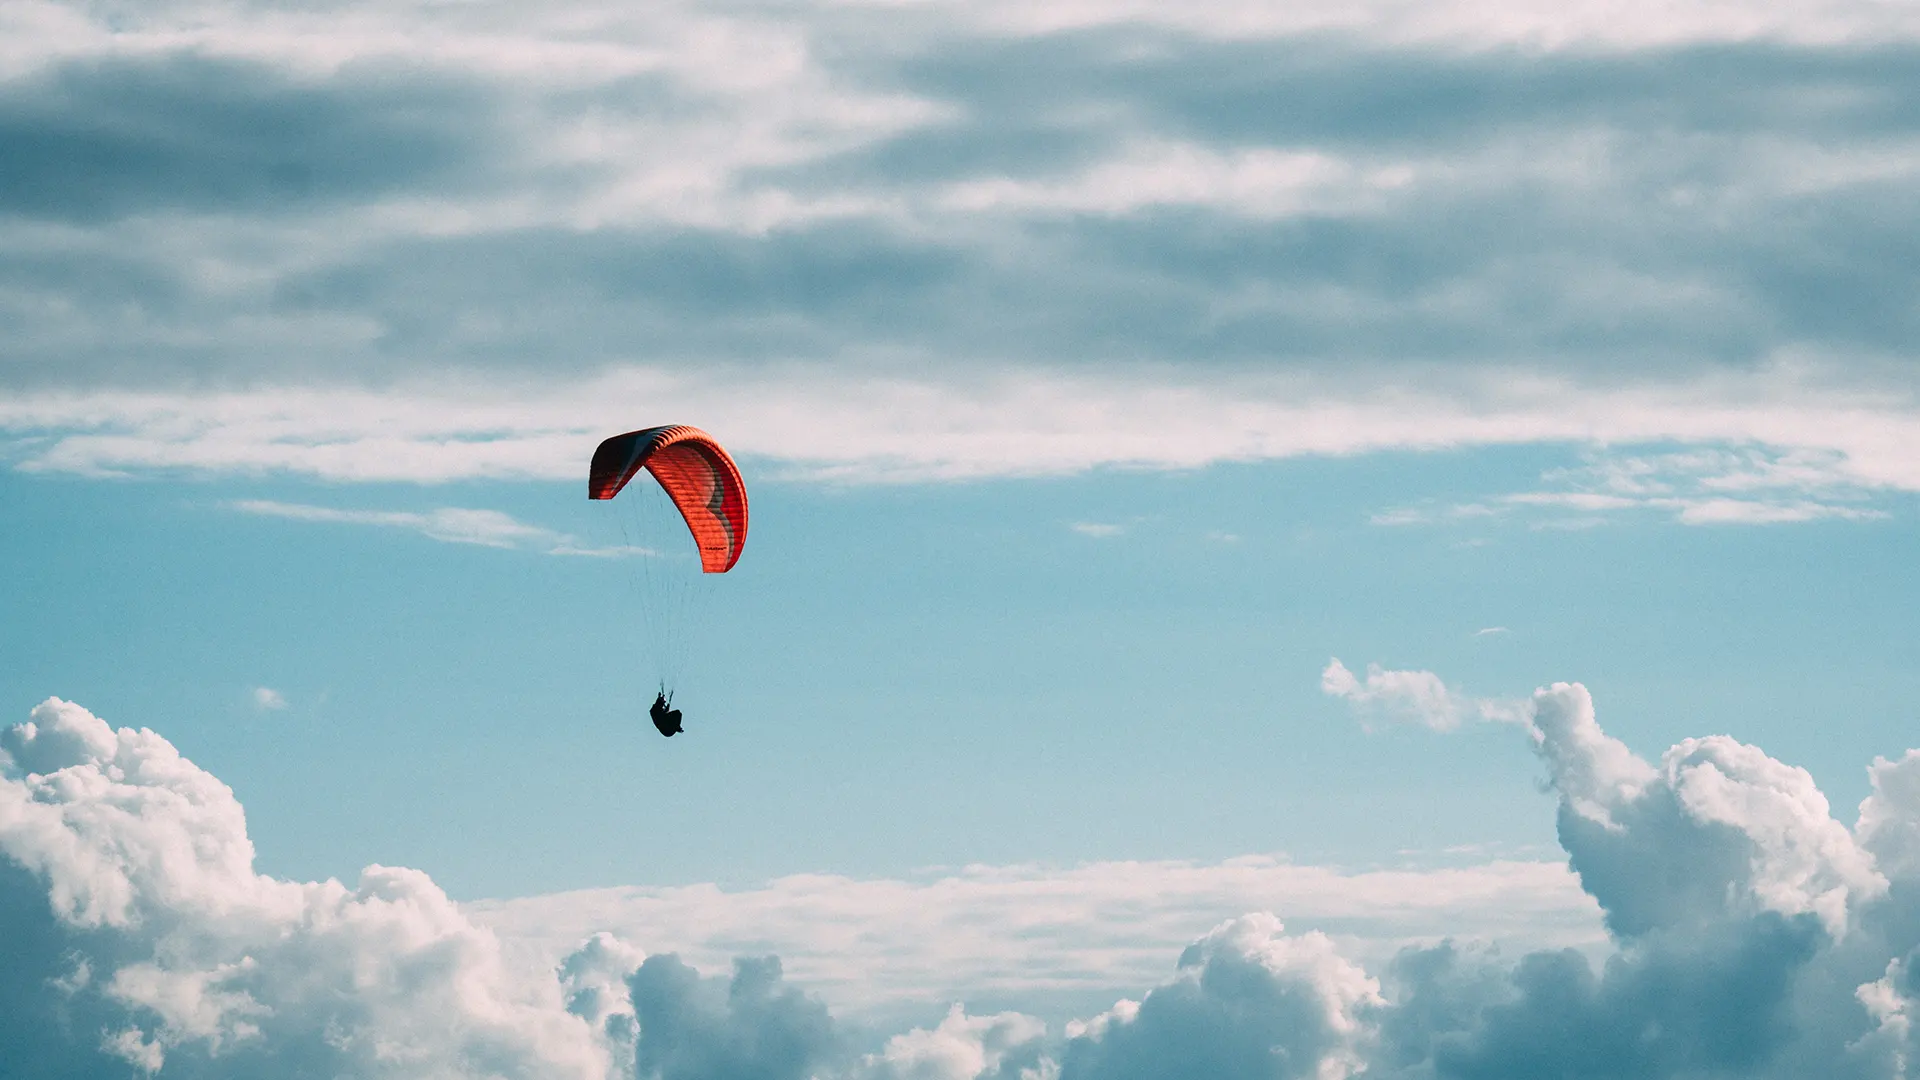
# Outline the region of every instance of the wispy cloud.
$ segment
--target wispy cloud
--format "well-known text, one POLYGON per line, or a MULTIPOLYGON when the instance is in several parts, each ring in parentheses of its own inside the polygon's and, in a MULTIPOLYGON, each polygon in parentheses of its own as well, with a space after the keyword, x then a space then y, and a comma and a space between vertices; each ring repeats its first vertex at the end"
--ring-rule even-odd
POLYGON ((503 512, 479 509, 439 508, 424 512, 349 510, 264 500, 240 500, 227 504, 231 509, 250 514, 310 522, 371 526, 411 531, 442 542, 480 545, 493 548, 542 551, 548 554, 599 557, 642 556, 654 553, 643 547, 581 547, 571 535, 520 521, 503 512))
POLYGON ((288 707, 288 703, 282 693, 272 688, 262 686, 254 689, 252 693, 252 698, 257 708, 269 711, 277 711, 284 710, 288 707))
POLYGON ((1920 35, 1920 18, 1899 7, 1838 2, 1783 6, 1750 0, 1697 4, 1673 4, 1642 0, 1601 7, 1559 4, 1537 0, 1460 0, 1410 7, 1384 2, 1345 4, 1324 0, 1268 6, 1213 0, 1170 7, 1145 0, 1087 0, 1034 7, 1009 0, 951 6, 1020 32, 1038 33, 1147 23, 1220 38, 1252 38, 1340 32, 1401 43, 1428 42, 1468 47, 1520 46, 1543 51, 1571 48, 1623 49, 1761 40, 1809 43, 1867 42, 1909 39, 1920 35))
POLYGON ((1722 498, 1689 501, 1677 507, 1679 521, 1688 525, 1796 523, 1828 519, 1863 521, 1888 517, 1886 512, 1874 508, 1809 501, 1775 502, 1722 498))
POLYGON ((1071 530, 1082 535, 1095 538, 1112 538, 1120 535, 1126 531, 1126 526, 1111 523, 1076 522, 1070 525, 1071 530))
MULTIPOLYGON (((1758 453, 1781 469, 1726 469, 1698 478, 1698 484, 1795 479, 1812 468, 1822 480, 1799 500, 1846 508, 1849 495, 1920 490, 1920 459, 1905 449, 1920 442, 1920 399, 1883 392, 1866 400, 1818 373, 1791 367, 1736 380, 1713 376, 1662 385, 1592 386, 1557 376, 1509 386, 1466 371, 1434 372, 1386 392, 1311 375, 1189 374, 1170 369, 1135 368, 1100 374, 1011 370, 944 381, 926 376, 881 378, 851 370, 807 370, 742 382, 722 374, 632 368, 583 382, 513 390, 416 385, 383 391, 259 390, 214 394, 49 392, 0 398, 0 428, 17 434, 10 454, 22 469, 92 474, 181 470, 204 474, 278 472, 340 480, 438 480, 495 477, 578 478, 599 437, 644 422, 694 416, 737 452, 770 463, 781 475, 849 482, 1055 475, 1104 466, 1186 468, 1227 461, 1553 442, 1630 446, 1681 442, 1746 462, 1758 453), (636 418, 628 401, 650 401, 648 416, 636 418), (1717 450, 1726 444, 1770 450, 1717 450)), ((1615 489, 1611 475, 1568 474, 1549 478, 1566 489, 1517 493, 1495 504, 1444 510, 1472 517, 1530 504, 1571 503, 1593 511, 1655 505, 1654 499, 1734 498, 1746 490, 1722 486, 1679 497, 1615 489)), ((1415 521, 1442 511, 1415 508, 1380 521, 1415 521)))
POLYGON ((1549 473, 1543 478, 1576 490, 1506 496, 1505 501, 1516 504, 1553 505, 1598 513, 1626 510, 1660 510, 1689 525, 1793 523, 1825 519, 1864 520, 1887 516, 1883 511, 1864 504, 1879 486, 1848 471, 1843 454, 1813 448, 1703 447, 1668 453, 1593 455, 1588 466, 1549 473))
POLYGON ((1631 514, 1657 514, 1686 525, 1760 525, 1832 520, 1870 521, 1887 517, 1889 513, 1872 502, 1887 490, 1911 490, 1903 483, 1855 471, 1846 455, 1828 448, 1747 446, 1696 447, 1685 450, 1641 454, 1592 452, 1583 467, 1552 470, 1541 477, 1550 489, 1499 495, 1485 501, 1440 507, 1429 504, 1395 508, 1373 514, 1371 522, 1382 525, 1436 524, 1516 516, 1539 528, 1583 528, 1631 514), (1530 516, 1529 511, 1548 511, 1555 517, 1530 516))
POLYGON ((947 210, 1010 212, 1086 213, 1119 216, 1161 206, 1212 207, 1258 220, 1318 212, 1351 212, 1413 182, 1416 172, 1409 164, 1389 163, 1367 168, 1318 152, 1245 151, 1225 155, 1194 145, 1152 143, 1122 149, 1117 157, 1072 177, 1034 181, 999 178, 958 183, 936 197, 936 205, 947 210))

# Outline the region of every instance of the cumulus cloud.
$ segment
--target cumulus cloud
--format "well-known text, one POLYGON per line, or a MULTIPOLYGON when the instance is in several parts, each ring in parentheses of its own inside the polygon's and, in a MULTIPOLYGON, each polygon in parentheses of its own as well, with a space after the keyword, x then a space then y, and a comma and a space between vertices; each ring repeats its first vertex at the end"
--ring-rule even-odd
POLYGON ((1588 691, 1576 684, 1557 684, 1534 695, 1531 712, 1534 738, 1560 797, 1559 832, 1585 888, 1599 900, 1615 933, 1627 937, 1743 915, 1813 916, 1835 939, 1844 935, 1857 908, 1885 893, 1889 884, 1854 834, 1831 816, 1827 801, 1805 770, 1779 763, 1760 750, 1724 736, 1692 737, 1671 748, 1655 768, 1599 728, 1588 691))
POLYGON ((1418 724, 1437 730, 1452 730, 1468 719, 1513 722, 1524 720, 1524 708, 1520 703, 1485 699, 1469 699, 1448 688, 1440 678, 1430 671, 1386 669, 1370 663, 1364 683, 1337 658, 1332 658, 1320 676, 1322 692, 1348 701, 1363 719, 1382 718, 1418 724))
MULTIPOLYGON (((96 1053, 146 1071, 223 1075, 498 1076, 607 1076, 613 1050, 603 1034, 563 1007, 558 980, 523 980, 503 963, 498 942, 419 871, 370 865, 356 885, 282 881, 255 872, 242 809, 230 790, 151 731, 112 728, 77 705, 51 698, 0 736, 6 767, 0 783, 0 854, 30 877, 9 876, 9 889, 33 883, 42 914, 17 925, 17 932, 40 937, 53 968, 11 968, 5 978, 16 986, 56 986, 9 1022, 3 1038, 19 1060, 62 1056, 83 1063, 96 1053)), ((113 1075, 97 1060, 77 1075, 113 1075)))
POLYGON ((824 1004, 785 983, 777 957, 737 959, 731 979, 706 979, 672 955, 650 956, 627 982, 640 1031, 636 1065, 640 1075, 669 1080, 726 1080, 737 1076, 772 1080, 805 1080, 840 1055, 833 1022, 824 1004))
POLYGON ((1716 924, 1696 937, 1669 939, 1658 947, 1626 948, 1596 973, 1585 957, 1570 953, 1535 953, 1504 972, 1473 971, 1477 963, 1445 948, 1402 956, 1394 989, 1403 1010, 1383 1024, 1409 1069, 1382 1075, 1469 1077, 1582 1074, 1654 1077, 1705 1075, 1744 1077, 1807 1075, 1778 1067, 1794 1050, 1789 1018, 1793 987, 1817 952, 1818 931, 1802 923, 1771 917, 1744 923, 1716 924))
POLYGON ((962 1005, 955 1003, 937 1027, 916 1029, 889 1038, 883 1050, 865 1057, 860 1080, 1023 1080, 1043 1075, 1040 1066, 1047 1026, 1037 1019, 1014 1011, 985 1016, 969 1016, 962 1005))
POLYGON ((1840 824, 1807 773, 1721 735, 1687 739, 1649 762, 1600 727, 1586 688, 1561 682, 1531 696, 1525 730, 1545 767, 1567 859, 1611 932, 1606 950, 1538 949, 1510 959, 1496 944, 1461 939, 1414 942, 1390 958, 1360 959, 1324 930, 1292 931, 1266 909, 1227 918, 1197 935, 1135 993, 1057 1025, 1025 1011, 973 1012, 962 1002, 905 1031, 845 1023, 776 957, 751 953, 703 969, 620 933, 590 933, 545 962, 521 963, 492 931, 415 870, 368 866, 357 884, 288 882, 259 874, 233 793, 150 730, 114 729, 79 706, 52 698, 0 735, 0 905, 9 927, 9 963, 0 978, 0 1049, 10 1064, 54 1077, 297 1075, 822 1080, 1118 1080, 1196 1073, 1232 1080, 1440 1080, 1545 1075, 1784 1080, 1816 1075, 1858 1080, 1903 1076, 1913 1058, 1920 928, 1920 876, 1907 849, 1920 817, 1910 789, 1915 754, 1874 764, 1857 825, 1840 824))
POLYGON ((1364 1066, 1360 1045, 1368 1012, 1382 1005, 1377 981, 1341 956, 1323 934, 1289 936, 1275 917, 1258 913, 1221 925, 1181 955, 1182 978, 1153 989, 1138 1003, 1127 1001, 1071 1031, 1060 1074, 1063 1080, 1116 1080, 1185 1074, 1230 1077, 1270 1077, 1276 1080, 1344 1080, 1364 1066))
POLYGON ((1879 867, 1888 874, 1903 878, 1920 877, 1920 750, 1909 750, 1897 760, 1876 759, 1868 771, 1874 792, 1861 803, 1854 831, 1861 845, 1873 854, 1879 867))
POLYGON ((1616 950, 1597 971, 1588 956, 1570 951, 1533 952, 1511 966, 1494 953, 1448 944, 1410 948, 1385 969, 1368 1075, 1462 1077, 1553 1074, 1767 1077, 1904 1075, 1909 1033, 1903 959, 1920 937, 1900 881, 1909 871, 1899 858, 1914 813, 1903 789, 1906 762, 1877 761, 1870 774, 1875 787, 1852 830, 1837 821, 1809 775, 1722 735, 1686 739, 1651 764, 1599 727, 1590 694, 1578 684, 1558 684, 1538 691, 1526 706, 1526 725, 1558 799, 1559 838, 1583 886, 1602 907, 1616 950))

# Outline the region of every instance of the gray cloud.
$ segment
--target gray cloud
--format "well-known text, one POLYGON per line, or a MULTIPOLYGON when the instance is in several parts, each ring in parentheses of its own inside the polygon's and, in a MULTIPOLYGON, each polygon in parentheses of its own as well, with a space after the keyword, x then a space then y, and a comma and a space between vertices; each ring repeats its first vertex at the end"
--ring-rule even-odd
POLYGON ((834 1057, 838 1048, 832 1021, 824 1004, 783 983, 780 961, 775 956, 736 960, 731 980, 705 979, 673 955, 650 956, 628 980, 640 1032, 636 1064, 641 1075, 678 1080, 804 1080, 834 1057))
POLYGON ((351 66, 329 79, 302 78, 278 66, 206 57, 183 51, 166 56, 73 60, 0 85, 0 139, 9 149, 0 174, 0 215, 90 226, 118 216, 167 212, 276 218, 407 191, 459 192, 498 172, 487 146, 498 141, 497 107, 486 87, 467 80, 373 65, 351 66))
MULTIPOLYGON (((103 1017, 68 989, 78 971, 75 935, 56 918, 47 901, 46 887, 30 871, 10 859, 0 859, 0 924, 8 929, 0 939, 0 1057, 23 1074, 65 1080, 113 1075, 116 1062, 101 1055, 95 1041, 103 1017)), ((96 940, 86 942, 90 950, 109 943, 96 940)))
MULTIPOLYGON (((1795 347, 1855 360, 1904 356, 1914 335, 1920 136, 1913 46, 1752 42, 1604 51, 1445 48, 1344 33, 1224 38, 1138 24, 1025 35, 936 13, 880 35, 872 18, 804 11, 675 16, 617 30, 565 69, 514 67, 511 49, 585 48, 539 23, 504 41, 492 27, 399 13, 362 25, 404 34, 432 28, 458 47, 401 55, 377 32, 319 37, 323 67, 293 43, 162 44, 166 15, 144 20, 157 42, 138 56, 83 54, 0 81, 0 126, 14 151, 0 177, 0 211, 69 224, 59 235, 12 223, 0 293, 25 322, 7 380, 370 379, 433 366, 551 371, 651 361, 836 363, 848 355, 954 364, 1205 363, 1253 368, 1486 364, 1648 375, 1704 365, 1749 369, 1795 347), (658 52, 706 29, 735 33, 711 66, 788 59, 755 84, 703 86, 695 60, 663 60, 658 52)), ((255 11, 236 26, 286 33, 270 14, 255 11)))
MULTIPOLYGON (((1053 439, 1063 418, 1103 412, 1111 390, 1156 382, 1153 426, 1188 392, 1195 408, 1300 398, 1388 412, 1399 430, 1444 407, 1497 421, 1512 397, 1579 411, 1570 396, 1628 399, 1675 415, 1754 408, 1790 381, 1793 400, 1840 400, 1882 416, 1915 402, 1911 349, 1920 286, 1920 56, 1911 20, 1843 3, 1787 13, 1760 6, 1642 11, 1640 17, 1458 0, 1418 15, 1362 5, 1290 6, 1285 12, 1200 3, 1175 15, 1115 0, 1039 17, 1022 9, 935 6, 604 9, 582 1, 527 19, 490 6, 231 7, 214 20, 194 4, 115 10, 49 5, 0 53, 0 126, 15 152, 0 166, 0 425, 56 444, 75 427, 7 420, 49 394, 81 397, 77 413, 112 424, 114 393, 406 394, 439 410, 439 390, 531 403, 520 419, 460 430, 471 441, 518 437, 555 388, 594 380, 706 379, 753 400, 792 395, 794 386, 834 386, 839 407, 893 415, 885 387, 917 379, 916 394, 965 412, 992 379, 1077 380, 1103 403, 1076 409, 1016 401, 1009 415, 1050 411, 1017 435, 1053 439)), ((1549 439, 1771 444, 1852 460, 1849 430, 1785 437, 1758 422, 1603 432, 1599 422, 1492 424, 1399 446, 1549 439)), ((1011 468, 974 449, 929 468, 895 448, 849 459, 781 439, 772 456, 837 475, 985 475, 1011 468)), ((1078 430, 1072 463, 1165 465, 1260 457, 1288 438, 1269 431, 1208 452, 1144 453, 1121 434, 1078 430)), ((1807 520, 1860 514, 1833 500, 1688 507, 1686 520, 1807 520)), ((9 456, 61 468, 44 443, 15 442, 9 456)))
POLYGON ((1767 915, 1749 922, 1717 926, 1703 937, 1685 937, 1623 952, 1596 974, 1587 958, 1572 951, 1532 953, 1506 974, 1462 973, 1458 968, 1473 963, 1447 947, 1404 954, 1394 965, 1396 1004, 1381 1026, 1388 1059, 1400 1069, 1388 1076, 1432 1075, 1477 1080, 1543 1075, 1577 1077, 1710 1075, 1761 1076, 1798 1033, 1786 1022, 1793 982, 1816 951, 1820 933, 1816 921, 1767 915))
POLYGON ((899 64, 902 81, 935 97, 970 101, 968 115, 981 131, 1019 131, 1037 115, 1102 117, 1116 136, 1145 126, 1178 137, 1230 144, 1305 143, 1351 149, 1439 150, 1518 131, 1552 131, 1587 123, 1723 134, 1839 135, 1844 138, 1910 132, 1920 117, 1913 104, 1916 85, 1911 44, 1821 48, 1764 42, 1609 51, 1381 47, 1356 34, 1319 34, 1286 38, 1206 39, 1167 30, 1134 29, 1057 34, 1041 38, 983 38, 942 46, 899 64))

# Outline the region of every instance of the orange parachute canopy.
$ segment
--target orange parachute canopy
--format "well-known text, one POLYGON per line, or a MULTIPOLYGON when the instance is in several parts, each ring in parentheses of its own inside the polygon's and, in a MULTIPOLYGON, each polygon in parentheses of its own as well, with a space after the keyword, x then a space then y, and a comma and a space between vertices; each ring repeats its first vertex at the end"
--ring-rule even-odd
POLYGON ((613 499, 643 467, 652 473, 681 513, 699 549, 704 573, 725 573, 739 560, 747 533, 748 511, 746 492, 739 470, 727 452, 705 432, 687 425, 672 425, 629 432, 603 440, 593 455, 589 480, 589 499, 613 499))

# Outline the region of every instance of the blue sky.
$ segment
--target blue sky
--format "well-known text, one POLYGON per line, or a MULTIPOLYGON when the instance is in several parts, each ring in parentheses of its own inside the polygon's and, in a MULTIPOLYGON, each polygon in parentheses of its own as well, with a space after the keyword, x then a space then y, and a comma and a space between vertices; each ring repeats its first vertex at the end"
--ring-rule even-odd
POLYGON ((1534 1076, 1580 1059, 1603 1075, 1904 1076, 1914 1053, 1911 913, 1920 847, 1915 718, 1920 391, 1913 354, 1920 266, 1920 20, 1889 5, 1649 4, 1599 12, 1499 0, 1388 4, 595 4, 19 4, 0 13, 0 565, 0 900, 23 945, 1 992, 0 1054, 63 1076, 185 1075, 985 1078, 1534 1076), (663 423, 697 423, 735 451, 752 492, 752 534, 735 572, 700 581, 684 535, 582 497, 587 457, 606 434, 663 423), (663 741, 648 726, 658 605, 681 602, 674 675, 688 735, 663 741))
POLYGON ((1656 519, 1559 530, 1508 522, 1423 526, 1374 525, 1379 508, 1488 486, 1578 454, 1556 451, 1414 455, 924 486, 756 485, 752 564, 702 587, 679 631, 690 638, 680 697, 700 738, 664 744, 642 724, 655 682, 643 605, 662 599, 618 561, 440 541, 405 527, 294 520, 233 509, 255 501, 389 514, 478 505, 609 547, 623 538, 576 482, 346 487, 254 482, 9 477, 8 502, 47 527, 9 542, 27 617, 13 628, 6 690, 23 712, 57 687, 106 714, 136 713, 238 791, 267 868, 299 877, 349 876, 368 860, 427 866, 457 897, 507 896, 627 883, 746 882, 809 869, 881 875, 945 863, 1220 857, 1259 851, 1365 866, 1460 845, 1553 845, 1525 745, 1505 732, 1366 731, 1318 689, 1327 659, 1431 669, 1481 695, 1514 697, 1557 677, 1581 677, 1615 709, 1621 736, 1656 749, 1700 730, 1738 734, 1813 770, 1837 800, 1866 795, 1861 762, 1905 749, 1895 701, 1911 695, 1910 597, 1895 589, 1916 536, 1901 520, 1691 528, 1656 519), (285 707, 261 708, 257 688, 277 691, 285 707))

